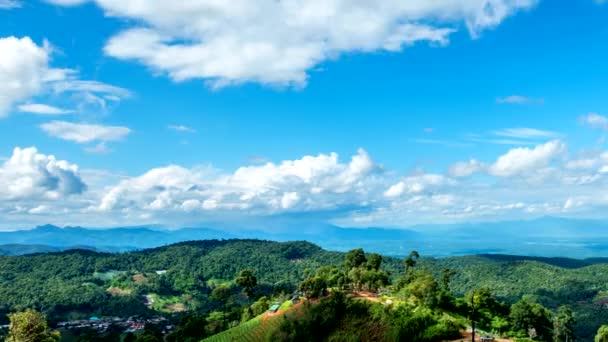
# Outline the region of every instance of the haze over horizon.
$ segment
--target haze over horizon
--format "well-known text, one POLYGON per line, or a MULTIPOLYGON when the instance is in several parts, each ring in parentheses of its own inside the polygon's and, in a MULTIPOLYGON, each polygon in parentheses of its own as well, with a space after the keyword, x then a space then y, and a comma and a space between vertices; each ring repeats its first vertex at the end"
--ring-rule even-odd
POLYGON ((608 5, 602 1, 492 0, 364 3, 357 1, 201 1, 182 4, 151 0, 131 5, 119 0, 0 0, 0 231, 29 228, 49 223, 61 226, 108 227, 158 224, 171 227, 333 224, 346 227, 410 227, 418 225, 531 220, 547 216, 608 220, 608 154, 606 138, 608 131, 608 67, 608 5))

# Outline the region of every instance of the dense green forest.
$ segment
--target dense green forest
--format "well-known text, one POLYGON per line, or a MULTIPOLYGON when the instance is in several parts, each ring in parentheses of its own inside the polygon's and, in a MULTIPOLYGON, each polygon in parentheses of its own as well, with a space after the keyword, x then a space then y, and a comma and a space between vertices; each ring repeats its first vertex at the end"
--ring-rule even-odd
MULTIPOLYGON (((307 320, 286 320, 281 331, 295 331, 310 324, 323 328, 322 318, 335 310, 342 322, 351 322, 362 314, 366 323, 383 329, 361 329, 366 332, 377 331, 403 334, 396 328, 407 322, 427 325, 443 332, 452 333, 451 321, 437 313, 442 311, 455 313, 453 317, 466 321, 468 312, 462 301, 476 292, 484 293, 484 303, 495 303, 479 321, 488 331, 513 328, 512 305, 518 303, 521 312, 535 311, 541 319, 554 320, 567 314, 565 307, 571 308, 574 334, 580 341, 591 341, 602 324, 608 323, 608 265, 602 260, 545 259, 487 255, 439 259, 411 257, 405 260, 364 253, 365 267, 341 253, 326 251, 308 242, 292 242, 282 243, 253 240, 209 240, 182 243, 154 249, 120 254, 106 254, 80 250, 12 257, 0 257, 0 324, 8 324, 7 314, 32 308, 45 314, 52 328, 61 321, 111 316, 125 317, 135 315, 142 317, 165 316, 177 327, 169 339, 181 342, 188 335, 204 337, 235 326, 264 312, 272 302, 284 302, 298 288, 307 296, 320 296, 319 289, 355 289, 391 291, 395 295, 414 299, 414 305, 426 308, 413 316, 409 310, 387 314, 382 307, 357 302, 331 294, 305 310, 307 320)), ((84 332, 71 340, 95 340, 84 332)), ((538 328, 536 340, 550 340, 542 332, 538 328)), ((151 326, 145 331, 149 336, 160 335, 151 326)), ((355 332, 342 330, 337 336, 355 332)))

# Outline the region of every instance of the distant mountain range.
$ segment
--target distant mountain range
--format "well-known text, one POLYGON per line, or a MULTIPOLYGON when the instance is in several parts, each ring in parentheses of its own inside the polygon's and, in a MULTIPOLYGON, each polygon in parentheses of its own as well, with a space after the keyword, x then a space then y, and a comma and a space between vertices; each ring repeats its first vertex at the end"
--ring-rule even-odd
POLYGON ((600 257, 608 255, 608 221, 544 217, 533 220, 413 226, 409 229, 362 228, 346 228, 328 225, 274 228, 270 231, 239 229, 187 228, 172 230, 155 227, 123 227, 107 229, 91 229, 80 227, 68 227, 62 228, 51 225, 40 226, 30 230, 0 232, 0 255, 10 255, 57 251, 74 248, 111 252, 117 252, 156 247, 183 241, 217 239, 248 238, 282 241, 307 240, 328 249, 342 251, 358 247, 388 255, 403 256, 415 249, 426 255, 443 256, 486 253, 521 254, 539 256, 600 257))

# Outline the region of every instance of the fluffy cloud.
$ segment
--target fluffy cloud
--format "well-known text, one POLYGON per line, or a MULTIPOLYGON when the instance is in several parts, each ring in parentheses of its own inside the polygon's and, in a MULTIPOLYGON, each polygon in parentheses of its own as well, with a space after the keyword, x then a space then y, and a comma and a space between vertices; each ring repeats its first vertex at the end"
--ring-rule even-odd
POLYGON ((83 144, 97 141, 101 142, 116 141, 124 139, 131 131, 129 128, 120 126, 108 126, 89 124, 80 124, 62 121, 54 121, 40 125, 41 129, 51 136, 70 141, 83 144))
POLYGON ((230 173, 208 167, 187 168, 176 165, 154 168, 138 176, 129 176, 96 170, 79 171, 75 165, 38 153, 35 148, 19 149, 0 167, 0 212, 9 218, 32 219, 33 215, 42 223, 54 213, 60 212, 68 224, 80 220, 120 224, 204 222, 222 220, 241 220, 303 214, 312 219, 321 217, 351 225, 394 225, 401 226, 427 222, 448 222, 580 213, 604 209, 608 203, 604 190, 608 184, 608 152, 600 151, 590 155, 587 150, 578 158, 569 159, 563 142, 555 140, 530 148, 518 148, 507 151, 493 163, 472 159, 452 167, 447 175, 421 172, 403 177, 379 167, 363 149, 347 160, 341 160, 335 153, 306 156, 294 160, 241 167, 230 173), (484 177, 465 177, 476 172, 484 172, 484 177), (90 186, 84 194, 85 183, 90 186))
POLYGON ((381 171, 364 150, 360 150, 348 163, 341 163, 336 153, 313 156, 306 156, 300 159, 284 161, 279 164, 267 163, 265 165, 241 167, 231 174, 218 174, 207 169, 188 169, 174 165, 151 170, 143 175, 125 180, 107 191, 98 208, 103 211, 127 208, 142 210, 161 211, 185 210, 190 211, 241 211, 259 215, 295 210, 300 211, 314 211, 336 209, 346 206, 361 207, 373 197, 375 177, 381 171))
MULTIPOLYGON (((141 25, 126 30, 111 38, 105 47, 105 53, 120 59, 136 60, 157 72, 168 74, 175 81, 200 78, 204 79, 216 87, 247 82, 256 82, 264 84, 302 86, 306 84, 309 71, 321 63, 349 52, 398 51, 404 47, 419 42, 426 42, 436 45, 446 45, 450 36, 463 22, 474 37, 484 30, 497 26, 507 17, 519 11, 533 7, 537 0, 466 0, 361 2, 353 0, 341 1, 336 0, 286 1, 264 0, 249 1, 243 0, 228 2, 206 0, 183 2, 169 2, 161 0, 140 1, 135 3, 116 0, 94 0, 96 4, 105 10, 106 15, 131 19, 141 25)), ((48 0, 58 5, 74 5, 86 2, 78 0, 48 0)))
POLYGON ((14 104, 27 99, 39 93, 42 89, 44 83, 57 78, 61 78, 65 77, 65 71, 60 69, 53 69, 49 67, 49 56, 51 52, 50 45, 46 42, 41 46, 34 43, 28 36, 20 39, 15 37, 8 37, 0 39, 0 78, 0 118, 7 115, 14 104))
POLYGON ((79 80, 77 71, 70 69, 53 68, 49 65, 53 49, 49 43, 45 41, 42 45, 38 45, 28 37, 19 38, 13 37, 0 38, 0 81, 0 118, 5 117, 10 113, 14 106, 20 104, 19 111, 37 114, 65 114, 72 111, 61 109, 48 104, 31 103, 31 99, 38 97, 44 97, 53 92, 55 96, 67 94, 63 98, 74 103, 81 112, 85 111, 89 112, 91 104, 105 112, 108 101, 115 102, 130 96, 130 92, 122 88, 95 81, 79 80))
POLYGON ((15 148, 12 155, 0 168, 0 200, 13 200, 36 199, 36 200, 59 199, 69 195, 82 193, 87 187, 80 177, 78 167, 64 160, 57 160, 54 156, 41 154, 33 147, 28 148, 15 148))
POLYGON ((400 197, 406 194, 418 194, 431 188, 432 188, 451 183, 451 181, 442 175, 430 174, 424 174, 407 177, 392 186, 384 192, 384 196, 388 198, 395 198, 400 197))
POLYGON ((537 146, 533 148, 516 148, 512 149, 505 154, 499 157, 496 162, 489 166, 489 173, 495 176, 506 177, 516 176, 534 171, 546 166, 554 159, 566 151, 566 145, 562 142, 558 140, 554 140, 537 146))

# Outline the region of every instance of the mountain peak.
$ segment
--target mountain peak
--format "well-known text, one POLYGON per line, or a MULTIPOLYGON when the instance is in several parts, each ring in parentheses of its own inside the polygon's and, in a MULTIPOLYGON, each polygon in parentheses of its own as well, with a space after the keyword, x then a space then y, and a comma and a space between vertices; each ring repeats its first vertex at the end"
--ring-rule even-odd
POLYGON ((54 225, 48 224, 44 225, 38 226, 33 230, 40 232, 55 232, 60 230, 63 229, 59 227, 54 225))

